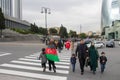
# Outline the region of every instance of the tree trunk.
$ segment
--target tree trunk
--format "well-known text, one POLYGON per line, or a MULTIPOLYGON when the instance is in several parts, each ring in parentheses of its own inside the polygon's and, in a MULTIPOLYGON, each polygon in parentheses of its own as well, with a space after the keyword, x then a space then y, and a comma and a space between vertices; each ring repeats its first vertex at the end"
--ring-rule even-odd
POLYGON ((2 39, 2 28, 1 30, 0 36, 2 39))

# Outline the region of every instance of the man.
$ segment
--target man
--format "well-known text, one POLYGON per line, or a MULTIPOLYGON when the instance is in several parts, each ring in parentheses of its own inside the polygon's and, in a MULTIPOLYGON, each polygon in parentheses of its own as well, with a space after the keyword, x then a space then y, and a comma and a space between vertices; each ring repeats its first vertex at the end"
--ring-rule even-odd
POLYGON ((79 62, 80 63, 81 75, 85 74, 84 73, 84 67, 86 58, 88 55, 88 49, 86 45, 87 44, 85 44, 83 39, 81 39, 80 42, 81 43, 77 45, 76 52, 76 56, 78 56, 79 62))

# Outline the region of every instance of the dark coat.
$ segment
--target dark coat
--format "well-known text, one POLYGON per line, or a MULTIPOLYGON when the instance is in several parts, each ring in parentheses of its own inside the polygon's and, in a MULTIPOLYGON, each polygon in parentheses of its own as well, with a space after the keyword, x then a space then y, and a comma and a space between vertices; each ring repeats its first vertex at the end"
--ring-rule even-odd
POLYGON ((59 41, 57 45, 58 48, 61 49, 63 48, 63 45, 61 41, 59 41))
POLYGON ((100 63, 102 64, 106 64, 107 60, 107 57, 105 56, 100 56, 100 63))
POLYGON ((76 52, 76 56, 78 56, 79 60, 82 56, 82 58, 86 58, 88 55, 87 51, 88 49, 86 45, 87 44, 78 44, 76 50, 75 54, 76 52))
POLYGON ((75 64, 76 62, 76 57, 71 57, 70 62, 71 60, 71 64, 75 64))
POLYGON ((92 66, 93 70, 97 70, 96 69, 98 66, 98 59, 99 57, 98 52, 96 48, 91 46, 89 49, 89 52, 90 64, 92 66))

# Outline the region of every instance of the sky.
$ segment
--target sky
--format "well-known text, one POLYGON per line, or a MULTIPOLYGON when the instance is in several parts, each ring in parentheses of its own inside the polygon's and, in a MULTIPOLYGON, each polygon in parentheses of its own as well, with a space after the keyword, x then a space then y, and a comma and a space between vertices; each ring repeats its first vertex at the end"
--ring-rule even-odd
POLYGON ((96 31, 100 31, 101 15, 101 6, 102 0, 22 0, 22 16, 23 20, 26 20, 30 22, 30 23, 34 23, 35 22, 38 26, 43 27, 45 27, 45 21, 44 14, 41 13, 41 7, 51 8, 51 12, 52 13, 47 15, 48 27, 60 27, 61 25, 61 24, 67 28, 69 32, 69 30, 73 30, 77 32, 78 34, 80 31, 80 24, 81 26, 81 32, 86 32, 91 31, 95 32, 96 31))

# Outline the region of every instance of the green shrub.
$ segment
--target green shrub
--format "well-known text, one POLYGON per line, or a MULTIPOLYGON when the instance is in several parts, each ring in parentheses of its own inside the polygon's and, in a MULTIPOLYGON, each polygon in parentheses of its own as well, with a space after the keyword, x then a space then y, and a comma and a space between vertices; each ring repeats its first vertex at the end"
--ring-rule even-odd
POLYGON ((9 28, 12 30, 21 34, 29 34, 30 32, 31 31, 23 29, 15 28, 9 28))

